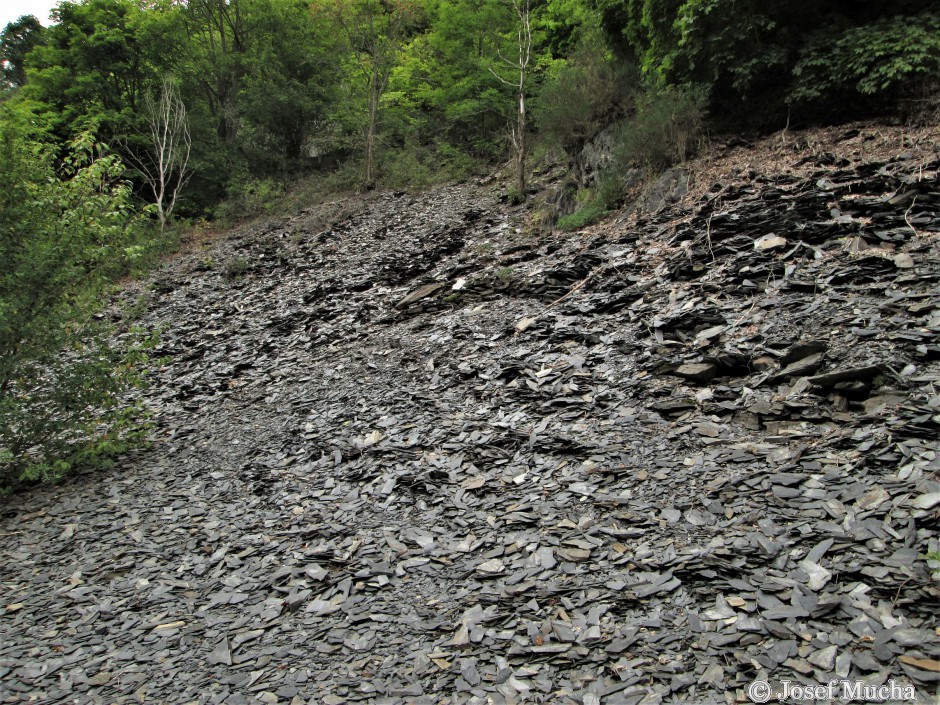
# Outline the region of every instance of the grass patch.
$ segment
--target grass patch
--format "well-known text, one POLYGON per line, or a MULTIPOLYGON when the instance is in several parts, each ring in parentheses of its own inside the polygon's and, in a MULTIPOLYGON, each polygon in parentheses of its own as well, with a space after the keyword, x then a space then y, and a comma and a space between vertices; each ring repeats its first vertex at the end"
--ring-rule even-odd
POLYGON ((496 273, 498 279, 504 284, 508 284, 513 281, 515 275, 514 271, 512 267, 504 267, 499 269, 496 273))
POLYGON ((611 211, 605 209, 602 205, 596 204, 589 204, 570 214, 559 218, 557 225, 558 229, 565 231, 574 231, 598 222, 611 213, 611 211))
POLYGON ((226 262, 223 272, 226 279, 235 279, 244 275, 249 271, 250 267, 248 260, 244 257, 238 256, 226 262))

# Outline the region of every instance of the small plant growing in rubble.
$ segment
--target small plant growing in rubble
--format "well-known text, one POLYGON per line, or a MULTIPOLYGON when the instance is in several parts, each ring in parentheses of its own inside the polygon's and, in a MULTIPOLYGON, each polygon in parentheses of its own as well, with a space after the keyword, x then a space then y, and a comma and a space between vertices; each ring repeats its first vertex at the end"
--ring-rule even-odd
POLYGON ((248 260, 245 258, 240 256, 228 261, 225 266, 224 275, 227 279, 235 279, 242 276, 247 273, 250 267, 248 260))

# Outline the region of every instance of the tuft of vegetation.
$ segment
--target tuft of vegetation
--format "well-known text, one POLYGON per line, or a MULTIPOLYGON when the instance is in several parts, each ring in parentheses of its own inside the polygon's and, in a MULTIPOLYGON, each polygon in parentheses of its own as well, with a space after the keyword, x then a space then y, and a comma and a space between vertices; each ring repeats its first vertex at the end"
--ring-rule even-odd
POLYGON ((224 267, 223 272, 224 277, 228 279, 236 279, 245 275, 250 269, 250 264, 246 258, 242 256, 237 256, 227 261, 224 267))
POLYGON ((922 556, 922 559, 926 561, 931 572, 932 577, 936 579, 940 579, 940 550, 933 551, 930 551, 922 556))
POLYGON ((515 278, 515 273, 513 267, 503 267, 497 270, 496 275, 500 282, 506 285, 510 284, 515 278))
POLYGON ((591 225, 601 220, 611 212, 605 209, 601 204, 589 204, 570 214, 562 217, 558 219, 557 224, 558 229, 565 231, 574 231, 591 225))

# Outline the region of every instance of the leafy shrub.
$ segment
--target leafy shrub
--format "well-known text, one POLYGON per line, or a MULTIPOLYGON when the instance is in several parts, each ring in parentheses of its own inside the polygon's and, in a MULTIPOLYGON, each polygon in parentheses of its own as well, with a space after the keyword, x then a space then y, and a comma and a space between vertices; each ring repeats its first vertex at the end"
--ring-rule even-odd
POLYGON ((576 161, 583 146, 624 110, 631 94, 635 91, 636 77, 632 66, 617 61, 607 49, 601 37, 589 36, 579 46, 575 52, 543 85, 536 103, 536 121, 543 135, 563 148, 571 161, 576 161))
POLYGON ((425 188, 434 182, 435 171, 426 161, 421 159, 415 149, 403 148, 384 151, 379 159, 380 170, 379 179, 380 184, 387 187, 403 189, 410 188, 425 188))
POLYGON ((228 279, 236 279, 241 277, 247 273, 250 270, 251 266, 249 262, 245 257, 237 256, 227 261, 224 267, 223 275, 228 279))
POLYGON ((831 102, 840 98, 858 101, 860 97, 877 98, 886 101, 916 91, 918 87, 940 80, 940 17, 933 14, 909 17, 892 17, 866 25, 846 29, 833 42, 832 31, 821 32, 810 41, 793 69, 795 83, 789 99, 795 103, 831 102))
POLYGON ((249 176, 239 175, 228 184, 226 198, 216 208, 215 217, 225 223, 232 224, 240 220, 257 216, 269 211, 275 200, 283 194, 285 186, 271 178, 253 178, 249 176))
POLYGON ((423 145, 413 141, 406 142, 401 147, 384 149, 379 158, 379 185, 386 188, 413 189, 421 189, 444 181, 465 179, 476 170, 479 164, 477 160, 455 147, 440 140, 430 145, 423 145))
POLYGON ((629 194, 637 192, 645 182, 644 173, 642 169, 620 160, 613 160, 609 166, 599 174, 594 192, 594 200, 608 209, 615 209, 622 205, 629 194))
POLYGON ((700 147, 704 132, 704 108, 706 100, 704 90, 700 88, 681 88, 670 87, 663 89, 648 89, 638 98, 636 112, 632 117, 621 123, 615 160, 622 165, 633 163, 657 170, 688 159, 700 147))
POLYGON ((466 152, 442 140, 438 140, 434 145, 433 156, 448 179, 461 180, 471 177, 480 167, 480 161, 466 152))
POLYGON ((147 341, 137 334, 126 334, 123 345, 113 343, 103 317, 94 316, 114 276, 126 268, 140 219, 131 211, 131 191, 119 160, 109 155, 86 134, 75 140, 58 173, 53 152, 30 139, 15 119, 0 120, 0 171, 5 177, 4 189, 0 189, 0 359, 0 484, 15 480, 51 479, 78 463, 98 461, 140 439, 143 429, 136 421, 138 409, 121 401, 126 390, 141 382, 140 369, 147 341))

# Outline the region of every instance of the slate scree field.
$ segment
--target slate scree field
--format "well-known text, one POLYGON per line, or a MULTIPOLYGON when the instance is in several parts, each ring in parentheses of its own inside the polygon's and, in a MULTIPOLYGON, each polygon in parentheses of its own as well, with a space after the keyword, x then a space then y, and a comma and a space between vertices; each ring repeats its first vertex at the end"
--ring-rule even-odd
POLYGON ((573 233, 533 234, 525 207, 510 205, 494 183, 467 182, 415 194, 381 191, 248 225, 168 263, 150 278, 143 324, 162 333, 158 354, 167 358, 143 397, 155 420, 151 446, 122 457, 114 467, 0 499, 0 701, 4 703, 386 705, 744 703, 755 680, 811 685, 840 680, 911 688, 918 703, 935 703, 940 671, 938 528, 940 392, 940 140, 935 129, 911 135, 863 126, 828 129, 813 146, 794 133, 750 147, 729 145, 668 174, 650 196, 601 224, 573 233))

